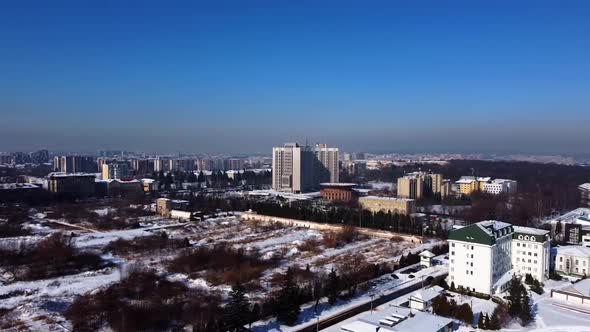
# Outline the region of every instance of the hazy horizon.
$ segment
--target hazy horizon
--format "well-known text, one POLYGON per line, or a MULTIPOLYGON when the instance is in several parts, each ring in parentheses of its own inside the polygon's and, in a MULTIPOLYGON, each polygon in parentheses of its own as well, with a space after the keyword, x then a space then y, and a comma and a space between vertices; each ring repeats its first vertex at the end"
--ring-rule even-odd
POLYGON ((112 148, 159 153, 270 153, 271 148, 290 141, 325 142, 346 151, 399 151, 467 153, 590 154, 590 38, 590 3, 584 1, 563 3, 535 1, 490 3, 466 2, 439 3, 343 2, 284 2, 280 1, 218 2, 213 5, 189 2, 172 8, 145 2, 138 8, 116 3, 83 3, 71 1, 0 4, 1 36, 0 55, 0 151, 28 151, 44 148, 54 151, 93 151, 112 148))

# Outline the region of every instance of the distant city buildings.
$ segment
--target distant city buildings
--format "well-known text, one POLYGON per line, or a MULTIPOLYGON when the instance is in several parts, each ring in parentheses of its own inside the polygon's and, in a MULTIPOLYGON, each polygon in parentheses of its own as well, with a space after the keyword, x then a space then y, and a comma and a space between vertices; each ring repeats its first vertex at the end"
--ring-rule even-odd
POLYGON ((402 177, 398 178, 397 183, 397 197, 404 198, 419 199, 426 195, 427 196, 435 195, 441 193, 441 188, 443 179, 441 174, 428 173, 419 171, 417 172, 409 173, 402 177))
POLYGON ((87 173, 96 171, 96 164, 93 157, 85 156, 55 156, 54 159, 54 172, 71 173, 87 173))
POLYGON ((453 283, 457 287, 486 294, 494 294, 504 291, 514 274, 521 275, 530 274, 541 282, 549 278, 550 260, 550 240, 549 231, 525 227, 517 227, 507 223, 499 221, 487 220, 453 230, 449 234, 449 283, 453 283))
POLYGON ((323 144, 316 144, 314 150, 308 146, 301 146, 296 143, 288 143, 281 147, 277 147, 273 148, 273 156, 272 167, 273 171, 272 188, 278 191, 283 191, 295 193, 307 192, 319 189, 320 183, 325 182, 335 183, 339 182, 338 148, 330 148, 323 144))
POLYGON ((123 162, 119 161, 120 162, 116 162, 105 164, 103 164, 102 173, 102 178, 103 180, 126 179, 130 177, 129 166, 127 162, 123 162))

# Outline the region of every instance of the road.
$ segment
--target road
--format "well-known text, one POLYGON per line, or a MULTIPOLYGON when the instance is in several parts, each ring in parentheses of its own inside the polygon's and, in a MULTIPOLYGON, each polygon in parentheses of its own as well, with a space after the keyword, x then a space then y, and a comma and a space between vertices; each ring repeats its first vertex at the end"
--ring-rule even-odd
MULTIPOLYGON (((380 297, 376 298, 371 302, 360 304, 345 311, 320 320, 318 324, 312 324, 294 331, 301 332, 312 332, 324 329, 363 312, 368 311, 377 306, 381 305, 399 297, 405 295, 421 288, 422 288, 422 282, 417 282, 411 281, 405 282, 412 284, 389 293, 383 294, 380 297)), ((395 289, 405 284, 404 283, 394 286, 395 289)), ((448 272, 447 273, 436 276, 446 276, 448 272)))

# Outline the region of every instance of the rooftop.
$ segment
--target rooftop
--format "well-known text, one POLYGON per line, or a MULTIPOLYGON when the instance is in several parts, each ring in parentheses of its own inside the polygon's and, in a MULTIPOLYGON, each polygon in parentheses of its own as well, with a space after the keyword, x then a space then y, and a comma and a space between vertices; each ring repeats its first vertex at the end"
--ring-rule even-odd
POLYGON ((48 177, 95 177, 97 176, 93 173, 73 173, 57 172, 53 172, 49 174, 48 177))
POLYGON ((40 187, 36 185, 29 183, 3 183, 1 184, 0 185, 0 190, 8 190, 27 189, 39 189, 40 187))
POLYGON ((400 201, 404 201, 408 202, 410 201, 414 201, 414 199, 402 198, 395 197, 381 196, 366 196, 362 198, 365 199, 378 199, 383 200, 400 201))
POLYGON ((550 250, 554 251, 557 254, 561 254, 573 256, 578 257, 590 257, 590 248, 588 247, 581 246, 577 245, 573 245, 569 246, 561 246, 555 247, 550 250))
POLYGON ((419 301, 424 302, 428 302, 439 296, 443 290, 443 288, 439 286, 435 286, 424 289, 420 289, 414 292, 409 298, 411 300, 419 301))
POLYGON ((355 183, 335 183, 327 182, 325 183, 320 183, 320 186, 325 187, 353 187, 358 185, 355 183))
POLYGON ((407 308, 392 306, 381 306, 371 312, 365 312, 348 319, 341 323, 328 328, 324 331, 331 332, 341 331, 348 332, 361 332, 390 331, 423 332, 438 331, 443 327, 453 323, 452 319, 434 315, 428 313, 417 311, 413 311, 407 308))
POLYGON ((511 224, 505 222, 494 220, 486 220, 484 221, 478 222, 477 224, 488 229, 495 231, 511 226, 511 224))
POLYGON ((590 191, 590 183, 583 183, 585 184, 582 184, 578 187, 583 190, 590 191))
POLYGON ((550 231, 548 230, 541 229, 528 227, 518 226, 513 226, 515 232, 527 234, 538 235, 545 235, 550 233, 550 231))
POLYGON ((568 285, 560 289, 560 291, 569 293, 578 294, 576 295, 590 296, 590 279, 585 279, 571 285, 568 285))
POLYGON ((418 255, 421 256, 431 258, 436 256, 431 252, 427 250, 425 250, 418 255))

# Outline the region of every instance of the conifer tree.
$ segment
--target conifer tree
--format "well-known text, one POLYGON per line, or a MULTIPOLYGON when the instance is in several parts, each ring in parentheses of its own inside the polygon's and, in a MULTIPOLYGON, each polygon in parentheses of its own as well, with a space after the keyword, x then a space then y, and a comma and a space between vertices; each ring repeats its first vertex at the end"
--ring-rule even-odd
POLYGON ((232 289, 229 294, 229 301, 225 308, 224 313, 226 323, 229 331, 240 331, 250 320, 250 304, 246 296, 244 287, 238 282, 232 287, 232 289))

